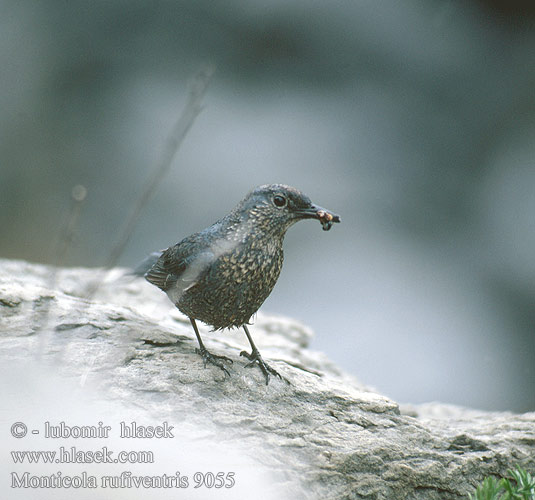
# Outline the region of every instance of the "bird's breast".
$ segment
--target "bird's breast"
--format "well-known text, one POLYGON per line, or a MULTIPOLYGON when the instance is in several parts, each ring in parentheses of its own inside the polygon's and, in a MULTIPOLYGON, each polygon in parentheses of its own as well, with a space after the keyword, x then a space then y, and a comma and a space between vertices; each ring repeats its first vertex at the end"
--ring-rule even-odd
POLYGON ((273 242, 254 242, 250 244, 240 244, 231 252, 221 255, 217 263, 213 266, 212 273, 212 277, 219 279, 222 283, 226 283, 230 288, 237 286, 244 286, 252 288, 260 287, 265 289, 270 283, 272 288, 281 270, 283 259, 282 247, 273 242))
POLYGON ((178 304, 179 309, 191 316, 199 319, 217 328, 222 328, 241 325, 249 321, 250 317, 255 313, 271 292, 279 276, 283 261, 282 243, 275 241, 263 241, 255 240, 235 245, 232 249, 217 256, 203 275, 199 277, 196 284, 184 292, 183 296, 178 304))

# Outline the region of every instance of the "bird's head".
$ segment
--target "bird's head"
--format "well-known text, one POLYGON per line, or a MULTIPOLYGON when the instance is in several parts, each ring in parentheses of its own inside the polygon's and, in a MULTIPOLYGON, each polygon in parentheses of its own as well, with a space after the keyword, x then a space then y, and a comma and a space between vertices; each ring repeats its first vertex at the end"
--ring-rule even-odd
POLYGON ((280 184, 261 185, 251 191, 237 207, 242 213, 246 213, 248 218, 254 220, 256 224, 266 230, 284 233, 294 223, 304 219, 316 219, 320 221, 324 230, 329 230, 334 222, 338 224, 341 220, 339 216, 323 208, 312 203, 309 197, 295 188, 280 184))

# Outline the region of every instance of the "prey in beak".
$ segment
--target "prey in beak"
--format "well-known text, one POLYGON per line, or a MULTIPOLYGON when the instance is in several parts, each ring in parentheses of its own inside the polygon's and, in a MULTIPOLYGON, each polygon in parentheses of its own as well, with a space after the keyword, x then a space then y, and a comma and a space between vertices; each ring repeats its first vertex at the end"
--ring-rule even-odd
POLYGON ((311 218, 318 219, 320 222, 324 231, 328 231, 332 227, 333 223, 340 223, 341 219, 339 215, 333 213, 328 210, 321 207, 312 204, 309 208, 303 209, 297 211, 300 217, 305 218, 311 218))
POLYGON ((341 219, 339 215, 329 212, 324 209, 320 208, 316 213, 317 217, 320 221, 324 231, 329 231, 333 223, 340 223, 341 219))

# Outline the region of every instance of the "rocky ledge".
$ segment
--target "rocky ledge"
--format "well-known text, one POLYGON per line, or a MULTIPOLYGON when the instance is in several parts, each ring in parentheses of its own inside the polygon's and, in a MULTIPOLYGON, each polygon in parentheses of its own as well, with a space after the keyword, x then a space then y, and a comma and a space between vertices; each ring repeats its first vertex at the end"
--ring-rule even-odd
MULTIPOLYGON (((158 448, 154 465, 128 465, 128 471, 148 471, 153 475, 180 470, 189 475, 190 498, 205 498, 194 486, 194 470, 234 471, 237 484, 212 494, 217 498, 390 499, 463 499, 487 475, 503 476, 518 463, 532 472, 535 468, 535 413, 519 414, 483 412, 434 403, 404 407, 366 387, 334 365, 325 355, 309 350, 310 329, 290 319, 259 315, 250 331, 265 359, 287 378, 288 382, 273 378, 267 388, 261 370, 244 368, 246 360, 238 354, 248 346, 242 331, 217 332, 201 331, 208 349, 233 359, 228 378, 218 367, 206 366, 195 352, 196 341, 188 321, 168 301, 164 294, 140 279, 126 277, 124 270, 60 269, 19 261, 0 260, 0 354, 2 361, 2 392, 7 410, 3 415, 6 426, 19 419, 35 419, 35 427, 45 420, 110 422, 115 429, 119 421, 166 422, 173 426, 173 446, 144 441, 145 449, 158 448)), ((86 498, 134 498, 131 493, 112 497, 107 491, 95 490, 86 498)), ((144 489, 142 498, 164 498, 167 491, 144 489)), ((112 445, 125 447, 124 441, 115 440, 112 445)), ((12 446, 24 441, 13 438, 12 446)), ((51 497, 60 498, 56 489, 51 497)), ((88 447, 87 441, 76 445, 88 447)))

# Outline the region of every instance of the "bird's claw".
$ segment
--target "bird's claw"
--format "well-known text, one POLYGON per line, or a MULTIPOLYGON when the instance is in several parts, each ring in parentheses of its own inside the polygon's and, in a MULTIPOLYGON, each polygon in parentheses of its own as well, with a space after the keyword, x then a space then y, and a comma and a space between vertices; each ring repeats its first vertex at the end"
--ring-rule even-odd
POLYGON ((268 385, 270 378, 270 374, 274 375, 278 377, 282 380, 288 381, 283 377, 274 369, 267 364, 263 359, 260 354, 258 350, 253 350, 252 354, 245 351, 241 351, 240 355, 245 357, 250 360, 250 363, 246 364, 244 368, 249 368, 257 364, 258 364, 264 375, 266 380, 266 385, 268 385))
POLYGON ((196 348, 195 352, 201 356, 203 360, 204 368, 206 368, 207 363, 213 364, 215 366, 219 367, 224 373, 230 377, 230 373, 221 361, 224 361, 232 364, 233 360, 225 356, 212 354, 206 349, 196 348))

